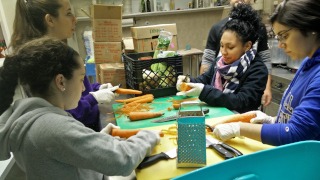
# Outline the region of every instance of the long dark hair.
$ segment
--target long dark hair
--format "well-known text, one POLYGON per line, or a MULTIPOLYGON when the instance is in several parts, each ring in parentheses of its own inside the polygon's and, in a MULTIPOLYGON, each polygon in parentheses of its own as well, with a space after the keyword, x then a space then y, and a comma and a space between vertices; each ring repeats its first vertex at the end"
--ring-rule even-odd
POLYGON ((13 55, 6 57, 3 65, 0 69, 0 114, 2 114, 10 105, 13 101, 14 93, 19 81, 21 85, 26 85, 29 87, 32 94, 38 94, 44 97, 50 96, 50 91, 49 86, 52 81, 58 74, 62 74, 67 79, 71 79, 73 75, 74 70, 80 67, 77 58, 79 58, 79 54, 60 40, 47 37, 37 39, 29 42, 24 45, 13 55))
POLYGON ((263 24, 262 24, 260 15, 252 8, 250 4, 246 3, 241 3, 236 6, 237 7, 233 6, 231 10, 229 16, 231 19, 225 25, 222 29, 222 32, 229 30, 236 33, 239 40, 244 44, 249 41, 251 41, 253 45, 258 39, 261 35, 261 33, 263 29, 263 24))
POLYGON ((14 30, 12 35, 11 40, 10 46, 14 51, 18 49, 18 47, 31 40, 42 37, 47 33, 47 28, 45 18, 46 14, 49 14, 57 19, 59 15, 58 11, 62 6, 58 0, 17 0, 16 4, 15 17, 13 27, 14 30))
POLYGON ((277 7, 270 17, 270 21, 272 25, 276 21, 280 24, 290 27, 297 28, 304 36, 308 36, 308 32, 317 32, 317 40, 320 41, 320 2, 316 0, 285 0, 277 6, 277 7))

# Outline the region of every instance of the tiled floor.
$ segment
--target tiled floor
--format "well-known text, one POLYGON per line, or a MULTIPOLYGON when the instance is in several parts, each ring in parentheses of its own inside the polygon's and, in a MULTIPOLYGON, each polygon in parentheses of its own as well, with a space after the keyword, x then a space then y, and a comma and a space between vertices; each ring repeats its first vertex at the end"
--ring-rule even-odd
MULTIPOLYGON (((100 118, 102 127, 104 127, 109 123, 117 124, 115 120, 108 121, 108 122, 104 120, 112 118, 114 117, 114 114, 107 114, 113 112, 112 106, 109 104, 101 104, 103 105, 99 105, 99 108, 101 113, 100 118)), ((25 180, 26 178, 25 174, 15 163, 5 179, 6 180, 25 180)), ((119 176, 109 177, 110 180, 132 180, 136 179, 135 177, 135 173, 133 170, 132 174, 126 177, 119 176)), ((118 99, 125 99, 130 97, 126 95, 121 95, 118 97, 115 98, 118 99)), ((114 104, 114 101, 113 102, 114 104)))

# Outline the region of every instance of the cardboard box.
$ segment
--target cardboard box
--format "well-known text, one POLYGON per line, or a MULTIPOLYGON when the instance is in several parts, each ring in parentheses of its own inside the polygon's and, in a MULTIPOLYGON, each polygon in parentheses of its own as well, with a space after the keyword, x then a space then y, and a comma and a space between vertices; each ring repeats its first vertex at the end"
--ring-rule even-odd
POLYGON ((115 86, 121 83, 122 84, 121 88, 126 88, 126 82, 125 75, 124 64, 122 63, 105 63, 99 65, 99 68, 101 84, 108 83, 110 83, 115 86))
POLYGON ((121 55, 122 53, 122 46, 121 42, 94 42, 94 48, 95 62, 96 64, 109 63, 121 63, 122 61, 121 55))
MULTIPOLYGON (((137 53, 148 52, 155 51, 158 42, 158 38, 154 39, 149 38, 145 39, 133 39, 134 48, 134 52, 137 53)), ((172 40, 170 44, 171 44, 168 49, 168 51, 177 51, 177 37, 175 36, 173 36, 172 40)))
POLYGON ((123 46, 123 52, 126 54, 130 53, 134 53, 134 49, 133 38, 131 37, 124 37, 122 38, 123 46))
POLYGON ((162 30, 165 31, 171 32, 173 35, 177 35, 177 33, 176 24, 174 23, 172 24, 164 24, 145 26, 135 27, 131 27, 131 32, 132 38, 137 39, 143 39, 150 38, 154 37, 157 38, 162 30))
POLYGON ((122 6, 117 6, 97 5, 92 5, 91 8, 91 15, 93 18, 92 22, 92 26, 93 38, 95 42, 121 42, 122 40, 122 6))
POLYGON ((173 34, 173 38, 171 42, 171 46, 169 46, 168 50, 171 51, 177 51, 178 47, 177 40, 177 32, 176 25, 175 23, 173 24, 162 24, 149 26, 131 27, 131 33, 134 43, 134 51, 137 53, 155 51, 158 41, 158 37, 161 31, 167 31, 172 33, 173 34))

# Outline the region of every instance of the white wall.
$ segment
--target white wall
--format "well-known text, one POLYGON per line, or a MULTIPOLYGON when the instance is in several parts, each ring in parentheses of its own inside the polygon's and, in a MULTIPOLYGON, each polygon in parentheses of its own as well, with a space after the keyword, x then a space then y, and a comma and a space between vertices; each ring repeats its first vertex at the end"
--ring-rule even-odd
POLYGON ((7 45, 9 45, 11 39, 11 35, 13 31, 13 23, 15 15, 15 5, 17 0, 0 0, 0 16, 1 28, 3 32, 4 38, 6 42, 7 45))

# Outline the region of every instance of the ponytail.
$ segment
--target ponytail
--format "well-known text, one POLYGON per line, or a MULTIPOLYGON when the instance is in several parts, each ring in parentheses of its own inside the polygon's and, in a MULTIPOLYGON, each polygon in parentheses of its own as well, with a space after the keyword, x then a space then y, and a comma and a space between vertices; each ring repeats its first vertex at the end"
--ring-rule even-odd
POLYGON ((59 0, 17 0, 16 4, 15 17, 13 25, 13 33, 11 37, 11 42, 9 46, 14 52, 22 45, 31 40, 42 37, 47 33, 47 25, 45 19, 46 14, 49 14, 54 17, 58 17, 58 9, 62 6, 59 2, 59 0))
POLYGON ((7 56, 4 62, 3 67, 0 68, 0 114, 1 114, 7 110, 12 102, 13 102, 13 99, 16 87, 17 87, 18 83, 19 73, 18 75, 20 64, 19 62, 16 62, 16 58, 11 56, 7 56))

